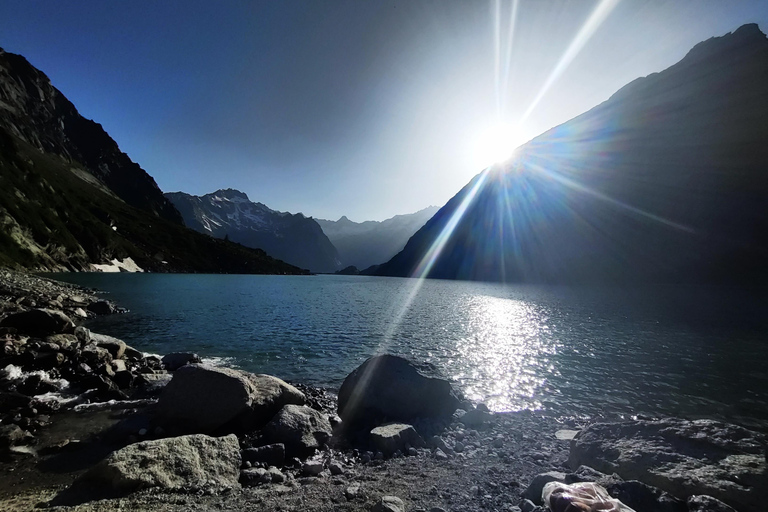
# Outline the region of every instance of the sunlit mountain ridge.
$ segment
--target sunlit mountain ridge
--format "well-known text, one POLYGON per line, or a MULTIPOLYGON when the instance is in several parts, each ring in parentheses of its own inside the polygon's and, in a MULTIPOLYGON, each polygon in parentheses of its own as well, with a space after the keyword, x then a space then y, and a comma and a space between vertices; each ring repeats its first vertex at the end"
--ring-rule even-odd
POLYGON ((597 107, 539 136, 521 148, 513 158, 478 175, 413 236, 401 252, 374 271, 380 275, 522 282, 766 282, 765 262, 768 252, 768 38, 753 24, 696 45, 680 62, 661 72, 633 81, 597 107))

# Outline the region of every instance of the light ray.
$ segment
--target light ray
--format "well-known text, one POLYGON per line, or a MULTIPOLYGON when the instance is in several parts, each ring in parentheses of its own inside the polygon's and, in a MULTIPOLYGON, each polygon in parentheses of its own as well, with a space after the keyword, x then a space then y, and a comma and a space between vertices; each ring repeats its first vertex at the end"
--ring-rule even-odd
POLYGON ((500 88, 501 76, 501 0, 494 0, 494 76, 496 107, 497 114, 501 112, 502 106, 502 92, 500 88))
POLYGON ((506 48, 506 55, 504 73, 501 89, 502 93, 501 102, 500 118, 504 119, 506 115, 507 105, 507 100, 509 93, 508 89, 513 47, 514 36, 516 25, 519 0, 513 0, 509 23, 506 48))
POLYGON ((570 45, 546 80, 536 96, 523 115, 520 122, 526 120, 549 90, 571 63, 585 45, 616 6, 620 0, 601 0, 601 1, 577 34, 570 45))

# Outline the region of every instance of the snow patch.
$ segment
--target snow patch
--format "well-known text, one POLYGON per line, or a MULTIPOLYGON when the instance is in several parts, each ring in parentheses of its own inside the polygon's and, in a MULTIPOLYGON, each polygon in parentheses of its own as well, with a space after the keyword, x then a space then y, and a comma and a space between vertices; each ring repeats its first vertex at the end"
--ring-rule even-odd
POLYGON ((94 271, 115 273, 113 272, 144 272, 144 270, 135 263, 132 258, 128 257, 121 261, 117 259, 110 260, 112 262, 101 264, 91 264, 94 271))

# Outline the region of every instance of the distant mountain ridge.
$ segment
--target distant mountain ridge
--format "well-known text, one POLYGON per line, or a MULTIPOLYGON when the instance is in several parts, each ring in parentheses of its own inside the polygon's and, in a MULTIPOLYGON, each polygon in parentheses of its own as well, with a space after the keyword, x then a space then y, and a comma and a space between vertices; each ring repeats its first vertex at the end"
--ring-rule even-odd
POLYGON ((196 231, 218 238, 225 238, 249 247, 262 249, 272 256, 297 266, 316 272, 333 272, 341 268, 337 250, 314 219, 306 217, 300 213, 294 214, 272 210, 262 203, 250 201, 246 194, 234 189, 223 189, 201 196, 196 196, 180 192, 166 193, 165 195, 175 206, 181 214, 185 224, 196 231))
POLYGON ((478 175, 413 236, 403 250, 375 271, 380 275, 407 276, 428 269, 428 277, 516 282, 766 283, 768 250, 768 38, 753 24, 696 45, 680 62, 661 72, 631 82, 597 107, 539 136, 523 146, 509 162, 487 173, 478 175), (467 209, 452 229, 452 219, 464 202, 467 209), (429 250, 442 247, 436 255, 429 250))
POLYGON ((184 227, 180 213, 163 196, 154 179, 128 157, 98 124, 82 117, 64 95, 53 86, 47 76, 22 57, 0 50, 0 265, 35 270, 93 270, 95 264, 132 259, 134 264, 124 264, 121 268, 141 268, 149 271, 262 273, 301 274, 302 270, 270 257, 263 252, 202 235, 184 227))
POLYGON ((403 249, 408 239, 438 211, 437 206, 430 206, 417 212, 410 214, 397 215, 383 221, 367 221, 360 223, 354 222, 343 216, 337 221, 316 219, 324 232, 337 249, 343 266, 354 266, 361 270, 387 261, 398 252, 403 249))

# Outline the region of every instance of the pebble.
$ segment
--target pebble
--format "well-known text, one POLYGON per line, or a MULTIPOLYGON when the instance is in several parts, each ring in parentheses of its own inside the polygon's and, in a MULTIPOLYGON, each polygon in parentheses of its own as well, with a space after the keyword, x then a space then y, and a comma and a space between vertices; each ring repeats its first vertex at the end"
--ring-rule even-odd
POLYGON ((329 465, 329 469, 332 475, 337 476, 335 475, 340 475, 344 473, 344 470, 342 466, 338 462, 334 461, 332 461, 329 465))
POLYGON ((317 476, 321 473, 323 469, 323 465, 321 461, 307 461, 302 465, 302 470, 305 475, 312 476, 317 476))
POLYGON ((360 490, 360 483, 353 483, 345 489, 344 493, 347 500, 352 500, 359 496, 360 490))
POLYGON ((382 496, 379 502, 373 507, 372 512, 404 512, 405 508, 403 501, 399 498, 395 496, 382 496))
POLYGON ((447 460, 448 456, 439 448, 437 448, 434 453, 434 457, 439 460, 447 460))

